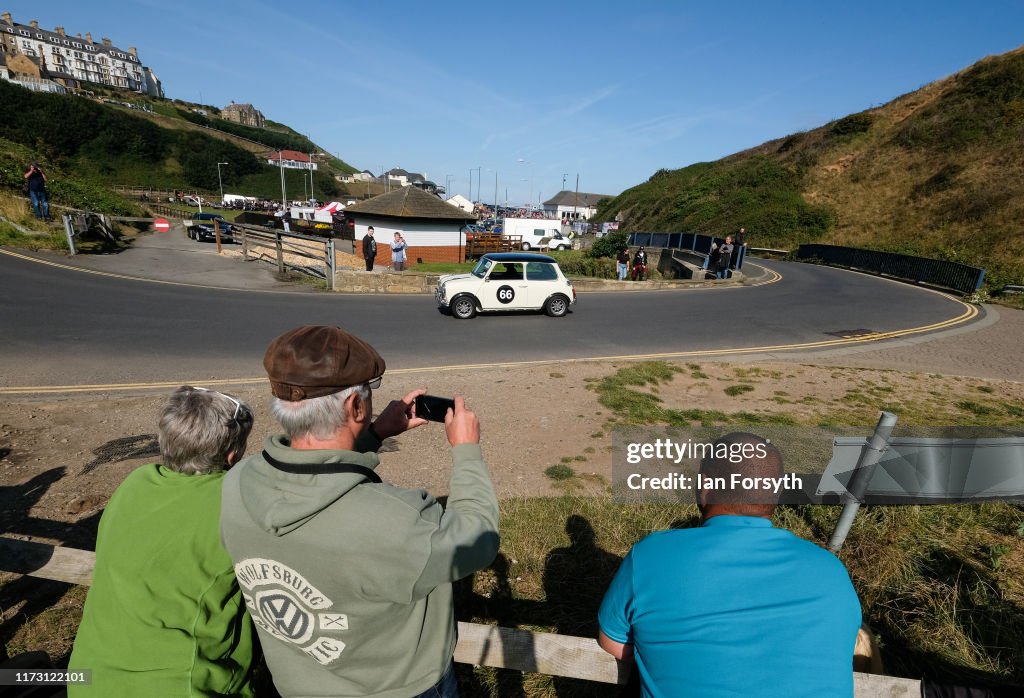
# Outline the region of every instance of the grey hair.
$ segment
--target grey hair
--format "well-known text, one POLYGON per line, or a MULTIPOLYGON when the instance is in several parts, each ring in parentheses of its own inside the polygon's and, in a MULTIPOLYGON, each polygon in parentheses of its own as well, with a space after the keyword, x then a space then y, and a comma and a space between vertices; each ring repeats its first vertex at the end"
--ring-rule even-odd
POLYGON ((368 400, 371 394, 368 385, 360 384, 329 395, 297 401, 288 401, 273 397, 270 405, 271 413, 280 424, 289 440, 308 435, 321 440, 330 439, 347 420, 348 416, 344 403, 350 395, 355 394, 363 401, 368 400))
POLYGON ((237 459, 244 453, 254 420, 250 408, 240 400, 236 418, 236 404, 227 395, 214 391, 198 390, 190 386, 182 386, 169 396, 161 410, 158 425, 158 437, 163 463, 169 469, 186 474, 206 474, 229 469, 228 454, 234 451, 237 459))

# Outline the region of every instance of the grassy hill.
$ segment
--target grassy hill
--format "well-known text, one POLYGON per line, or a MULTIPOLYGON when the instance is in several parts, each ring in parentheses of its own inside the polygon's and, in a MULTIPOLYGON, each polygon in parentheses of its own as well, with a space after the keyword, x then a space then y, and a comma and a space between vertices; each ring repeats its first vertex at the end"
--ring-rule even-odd
POLYGON ((724 234, 746 226, 752 246, 789 248, 801 242, 819 241, 909 253, 985 266, 991 286, 1024 282, 1024 52, 1024 48, 985 59, 967 69, 875 108, 834 121, 814 130, 791 135, 710 163, 699 163, 677 170, 659 170, 647 181, 602 204, 597 214, 599 221, 621 216, 624 231, 680 231, 724 234))
MULTIPOLYGON (((96 99, 36 93, 0 80, 0 172, 0 189, 12 194, 19 191, 28 161, 38 161, 50 179, 51 200, 55 203, 116 214, 139 214, 137 205, 110 192, 110 185, 134 185, 215 193, 219 190, 217 162, 228 162, 220 171, 225 191, 278 199, 281 191, 279 170, 255 154, 281 148, 320 154, 322 148, 284 125, 271 122, 267 129, 245 127, 219 118, 217 109, 205 105, 206 117, 192 111, 197 106, 180 101, 162 100, 96 87, 96 99)), ((334 175, 357 170, 334 156, 318 156, 319 169, 313 179, 317 199, 328 200, 345 195, 334 175)), ((289 197, 298 199, 305 191, 303 171, 285 171, 289 197)))

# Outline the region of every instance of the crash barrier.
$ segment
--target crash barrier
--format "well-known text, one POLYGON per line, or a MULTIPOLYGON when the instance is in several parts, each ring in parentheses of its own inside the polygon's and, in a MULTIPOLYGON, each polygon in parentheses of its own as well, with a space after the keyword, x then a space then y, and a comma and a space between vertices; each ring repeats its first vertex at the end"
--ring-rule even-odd
POLYGON ((69 248, 70 256, 77 254, 76 240, 80 240, 87 235, 92 235, 112 244, 117 244, 119 235, 110 226, 110 218, 102 214, 97 214, 86 212, 73 212, 62 214, 62 221, 69 248))
MULTIPOLYGON (((585 680, 611 684, 626 684, 631 669, 602 650, 594 639, 472 623, 459 622, 454 660, 461 663, 585 680)), ((95 552, 0 537, 0 571, 31 576, 37 578, 85 586, 90 585, 95 561, 95 552)), ((854 672, 854 698, 918 698, 921 694, 921 681, 854 672)))
POLYGON ((323 269, 322 275, 331 290, 336 290, 336 267, 335 240, 331 238, 272 230, 235 222, 232 226, 234 237, 241 240, 243 260, 248 261, 251 249, 262 247, 275 250, 278 272, 283 274, 287 266, 303 273, 321 275, 315 268, 307 265, 294 265, 286 263, 285 254, 301 257, 319 262, 323 269), (310 247, 317 248, 322 247, 323 253, 315 254, 310 252, 310 247), (297 241, 303 241, 308 244, 302 244, 297 241))
POLYGON ((820 244, 801 244, 796 254, 798 260, 816 260, 828 264, 918 283, 923 283, 968 294, 978 291, 981 287, 985 276, 985 269, 953 262, 879 251, 820 244))
MULTIPOLYGON (((668 233, 639 232, 628 234, 628 244, 632 247, 658 248, 676 250, 687 250, 702 255, 706 264, 707 257, 711 254, 712 243, 721 246, 725 242, 724 238, 691 233, 668 233)), ((734 245, 733 257, 730 261, 730 269, 741 269, 747 251, 745 247, 734 245)))

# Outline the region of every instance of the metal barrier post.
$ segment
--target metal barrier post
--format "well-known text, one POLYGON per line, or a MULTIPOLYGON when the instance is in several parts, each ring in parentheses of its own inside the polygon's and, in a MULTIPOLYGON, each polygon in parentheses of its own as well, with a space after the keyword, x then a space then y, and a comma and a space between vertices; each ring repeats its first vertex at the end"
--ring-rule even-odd
POLYGON ((847 492, 844 496, 844 507, 827 547, 834 553, 838 553, 848 534, 858 510, 863 500, 875 468, 888 446, 888 442, 897 420, 896 415, 883 411, 877 424, 874 433, 863 448, 849 483, 846 487, 847 492))
POLYGON ((326 272, 328 276, 328 285, 331 291, 336 290, 336 265, 335 242, 333 238, 327 240, 326 246, 327 254, 327 263, 326 272))
POLYGON ((76 250, 74 242, 74 229, 72 221, 72 214, 63 214, 62 218, 69 247, 70 253, 72 256, 76 254, 76 250))

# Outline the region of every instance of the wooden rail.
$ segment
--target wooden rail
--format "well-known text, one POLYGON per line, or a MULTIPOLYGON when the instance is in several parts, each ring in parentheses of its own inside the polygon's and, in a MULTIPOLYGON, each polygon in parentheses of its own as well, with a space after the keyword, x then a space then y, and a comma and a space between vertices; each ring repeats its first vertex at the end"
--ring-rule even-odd
MULTIPOLYGON (((624 684, 629 675, 630 667, 615 660, 601 649, 594 639, 544 633, 498 626, 459 622, 455 661, 480 666, 485 666, 614 684, 624 684)), ((95 561, 95 552, 0 537, 0 571, 86 586, 90 585, 95 561)), ((918 698, 921 694, 920 681, 854 672, 855 698, 918 698)))
MULTIPOLYGON (((323 264, 324 270, 323 275, 331 290, 336 290, 336 260, 334 239, 320 236, 305 235, 300 233, 289 233, 246 224, 232 223, 232 228, 241 239, 243 260, 248 260, 250 250, 255 247, 262 247, 275 250, 278 272, 283 274, 287 265, 284 257, 285 253, 317 261, 323 264), (290 240, 302 240, 322 245, 324 250, 322 254, 311 254, 307 248, 294 245, 290 240)), ((301 266, 296 268, 302 270, 301 266)))

